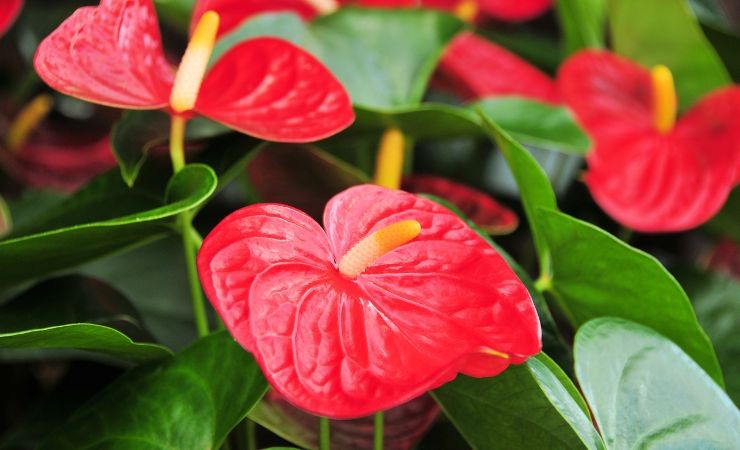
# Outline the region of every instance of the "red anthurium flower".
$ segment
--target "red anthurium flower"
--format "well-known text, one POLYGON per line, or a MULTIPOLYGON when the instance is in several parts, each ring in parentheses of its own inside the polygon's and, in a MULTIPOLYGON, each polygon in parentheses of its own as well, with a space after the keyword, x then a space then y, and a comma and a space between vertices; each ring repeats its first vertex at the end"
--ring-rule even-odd
POLYGON ((438 67, 435 82, 443 88, 455 93, 464 100, 470 100, 496 96, 521 96, 553 104, 559 101, 556 85, 550 77, 521 58, 491 42, 467 31, 455 37, 445 51, 438 67))
POLYGON ((257 38, 239 44, 227 53, 206 73, 206 68, 220 20, 214 12, 203 15, 176 75, 165 60, 156 16, 151 0, 101 0, 99 7, 84 7, 79 9, 39 45, 34 62, 37 72, 52 87, 66 94, 96 103, 130 109, 149 109, 168 108, 173 114, 185 117, 198 113, 247 134, 269 140, 294 142, 313 141, 333 134, 348 126, 355 119, 348 95, 336 78, 314 57, 286 41, 272 38, 257 38))
POLYGON ((205 240, 198 257, 198 268, 205 291, 234 337, 254 355, 271 384, 293 404, 312 413, 333 418, 360 417, 404 403, 454 378, 458 372, 480 377, 495 375, 541 350, 539 321, 527 290, 503 259, 455 214, 433 202, 408 193, 366 184, 349 188, 328 201, 324 214, 325 230, 304 213, 284 205, 260 204, 246 207, 225 218, 205 240))
POLYGON ((235 29, 241 22, 254 15, 264 13, 287 12, 293 12, 308 20, 319 14, 313 3, 307 0, 198 0, 194 7, 191 19, 191 32, 195 28, 202 15, 209 10, 217 12, 221 18, 221 24, 218 32, 219 36, 235 29))
POLYGON ((0 0, 0 37, 11 27, 23 6, 24 2, 23 0, 0 0))
POLYGON ((603 51, 583 51, 571 57, 560 69, 558 83, 562 96, 595 140, 595 149, 587 157, 589 169, 585 180, 597 202, 611 216, 626 226, 642 232, 665 232, 685 230, 702 224, 718 212, 738 179, 740 156, 740 87, 734 86, 721 89, 704 97, 676 122, 676 98, 670 70, 660 65, 651 72, 628 60, 603 51))
POLYGON ((428 193, 449 201, 456 206, 469 218, 474 222, 484 231, 490 234, 506 234, 514 231, 518 225, 518 218, 514 212, 499 203, 485 193, 441 177, 429 175, 412 175, 404 178, 402 185, 404 190, 414 193, 428 193))

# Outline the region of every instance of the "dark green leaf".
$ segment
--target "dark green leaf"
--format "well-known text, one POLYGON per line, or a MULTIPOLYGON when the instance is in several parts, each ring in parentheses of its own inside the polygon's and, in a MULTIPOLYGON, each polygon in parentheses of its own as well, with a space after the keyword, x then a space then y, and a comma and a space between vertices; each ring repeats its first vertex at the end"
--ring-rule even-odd
POLYGON ((416 106, 395 109, 391 112, 376 111, 363 108, 356 108, 356 119, 354 124, 347 130, 346 134, 359 133, 379 133, 392 126, 396 127, 402 130, 406 136, 419 140, 461 137, 479 137, 484 135, 479 124, 479 120, 475 113, 465 109, 443 104, 431 103, 426 103, 416 106))
POLYGON ((740 404, 740 336, 737 332, 740 327, 740 302, 738 302, 738 293, 740 293, 740 281, 729 276, 718 273, 706 272, 700 272, 696 270, 681 270, 677 276, 693 303, 699 322, 706 331, 714 345, 721 366, 725 377, 728 395, 734 400, 736 404, 740 404))
POLYGON ((699 325, 688 297, 670 273, 652 256, 630 246, 595 226, 556 211, 539 209, 538 222, 550 249, 552 261, 552 277, 550 289, 574 325, 578 326, 594 318, 605 316, 621 317, 649 326, 672 340, 683 349, 719 383, 723 383, 721 370, 709 339, 699 325))
POLYGON ((565 153, 580 155, 585 154, 591 147, 590 139, 577 123, 572 113, 565 107, 549 105, 529 99, 514 97, 498 97, 484 100, 472 106, 482 112, 485 116, 507 132, 514 139, 522 144, 548 150, 555 150, 565 153))
POLYGON ((217 183, 216 176, 209 167, 201 165, 190 165, 173 177, 167 188, 166 202, 162 191, 150 190, 142 186, 130 189, 123 183, 118 173, 110 172, 98 178, 85 188, 49 212, 33 228, 25 230, 28 234, 0 242, 0 287, 11 286, 89 261, 96 258, 152 239, 171 231, 172 219, 179 213, 193 209, 205 201, 215 190, 217 183))
POLYGON ((731 82, 729 75, 717 54, 705 37, 696 18, 685 0, 666 0, 646 2, 642 0, 609 1, 609 15, 612 41, 616 52, 648 67, 660 64, 666 65, 673 71, 680 105, 682 110, 693 104, 702 96, 715 89, 731 82))
POLYGON ((50 437, 41 448, 54 450, 104 448, 134 448, 142 450, 179 449, 205 450, 218 448, 230 430, 244 418, 265 393, 267 384, 253 358, 246 352, 224 331, 203 338, 184 351, 162 362, 133 369, 121 377, 108 388, 73 414, 62 430, 50 437))
POLYGON ((0 306, 0 348, 13 349, 74 349, 91 351, 138 363, 161 359, 172 355, 167 348, 143 341, 150 340, 148 334, 142 330, 139 316, 128 301, 118 292, 101 282, 84 277, 70 276, 44 282, 30 289, 11 301, 0 306))
MULTIPOLYGON (((168 140, 170 124, 170 115, 158 110, 136 110, 125 112, 122 117, 113 128, 111 135, 111 145, 121 170, 121 174, 124 180, 129 186, 133 185, 150 151, 154 148, 165 144, 168 140)), ((226 133, 230 129, 204 118, 197 117, 188 121, 186 131, 186 139, 203 139, 226 133)))
POLYGON ((607 0, 558 0, 556 4, 557 15, 564 35, 566 47, 569 54, 585 48, 605 48, 605 37, 607 0))
POLYGON ((512 366, 496 377, 478 379, 460 375, 453 381, 433 391, 432 394, 447 415, 473 448, 478 450, 501 449, 511 450, 520 449, 605 449, 598 434, 591 424, 586 405, 575 387, 565 374, 544 353, 529 359, 525 364, 512 366))
POLYGON ((482 111, 479 111, 484 127, 491 138, 496 144, 506 160, 519 188, 524 209, 531 227, 540 263, 540 272, 546 275, 549 271, 549 250, 543 236, 537 219, 535 215, 537 208, 548 208, 553 209, 557 208, 555 196, 547 176, 530 153, 514 140, 482 111))
POLYGON ((736 187, 730 194, 725 204, 720 212, 708 222, 707 227, 714 232, 720 235, 726 235, 740 242, 740 228, 738 225, 738 219, 740 216, 740 187, 736 187))
POLYGON ((613 318, 600 318, 587 323, 577 333, 575 342, 576 371, 582 390, 588 400, 600 429, 610 450, 647 449, 740 449, 740 413, 720 387, 676 345, 653 330, 625 320, 613 318))
POLYGON ((345 8, 334 14, 321 17, 307 24, 290 14, 264 14, 250 20, 221 40, 215 49, 212 61, 216 60, 234 45, 246 39, 258 36, 278 36, 289 40, 313 53, 340 79, 349 92, 354 104, 366 108, 385 112, 418 104, 425 92, 428 81, 447 42, 464 27, 463 23, 451 16, 437 11, 417 9, 392 10, 345 8))

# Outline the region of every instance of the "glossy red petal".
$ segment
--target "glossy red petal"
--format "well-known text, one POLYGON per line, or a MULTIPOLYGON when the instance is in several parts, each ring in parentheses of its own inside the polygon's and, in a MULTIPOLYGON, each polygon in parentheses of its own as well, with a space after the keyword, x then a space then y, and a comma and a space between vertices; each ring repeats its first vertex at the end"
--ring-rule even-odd
POLYGON ((457 36, 447 48, 437 70, 437 82, 466 100, 470 100, 493 96, 516 95, 551 103, 558 103, 558 97, 555 83, 543 72, 517 56, 487 40, 467 32, 457 36))
POLYGON ((560 68, 557 79, 558 88, 562 98, 573 110, 582 124, 593 138, 599 143, 607 140, 615 144, 623 142, 628 143, 643 136, 654 132, 651 77, 647 70, 633 62, 605 51, 585 50, 570 57, 560 68))
POLYGON ((165 107, 168 102, 174 74, 163 53, 157 18, 151 0, 101 0, 99 7, 84 7, 79 9, 40 44, 35 56, 34 65, 40 77, 53 88, 65 94, 95 103, 129 109, 153 109, 165 107))
POLYGON ((534 18, 544 13, 552 6, 553 0, 478 0, 480 9, 488 16, 507 21, 522 21, 534 18))
POLYGON ((261 204, 243 208, 226 217, 206 238, 198 256, 198 268, 201 281, 207 295, 236 340, 251 351, 253 338, 250 329, 249 292, 255 277, 273 264, 289 261, 324 267, 333 259, 323 231, 315 221, 300 211, 281 205, 261 204))
POLYGON ((263 13, 292 12, 307 20, 313 18, 316 14, 315 10, 306 0, 198 0, 195 4, 191 18, 191 33, 203 13, 209 10, 217 12, 220 17, 220 23, 218 34, 220 36, 233 30, 244 21, 255 15, 263 13))
POLYGON ((325 66, 310 54, 286 41, 274 38, 258 38, 244 42, 223 55, 206 76, 195 109, 200 113, 239 131, 266 140, 285 142, 306 142, 318 140, 332 135, 349 126, 355 120, 350 99, 344 88, 325 66))
POLYGON ((502 205, 485 193, 441 177, 429 175, 413 175, 403 179, 403 190, 414 193, 428 193, 449 201, 457 207, 469 218, 485 231, 492 234, 505 234, 514 231, 518 225, 518 218, 514 212, 502 205))
POLYGON ((23 0, 0 0, 0 37, 12 26, 16 18, 23 6, 24 2, 23 0))

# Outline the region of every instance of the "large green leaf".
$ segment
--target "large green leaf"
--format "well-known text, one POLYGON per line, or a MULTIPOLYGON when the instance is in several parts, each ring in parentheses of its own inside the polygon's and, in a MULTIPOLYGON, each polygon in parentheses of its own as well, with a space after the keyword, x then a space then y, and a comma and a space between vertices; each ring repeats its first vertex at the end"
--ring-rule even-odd
POLYGON ((512 97, 499 97, 484 100, 473 105, 489 119, 507 132, 514 139, 520 143, 547 150, 555 150, 565 153, 584 155, 591 147, 590 139, 577 123, 569 109, 561 106, 555 106, 524 98, 512 97))
POLYGON ((433 391, 432 394, 446 414, 473 448, 477 450, 500 449, 512 450, 519 449, 603 449, 604 445, 592 425, 585 403, 573 384, 556 364, 543 353, 529 359, 525 364, 512 366, 496 377, 478 379, 460 375, 453 381, 433 391))
MULTIPOLYGON (((111 135, 111 145, 121 170, 121 174, 124 180, 129 186, 133 185, 150 151, 154 148, 166 143, 168 139, 171 117, 167 114, 158 110, 134 110, 125 112, 122 117, 113 128, 111 135)), ((186 139, 203 139, 226 133, 230 129, 202 117, 197 117, 188 121, 186 129, 186 139)))
POLYGON ((447 42, 464 27, 463 23, 450 15, 435 11, 418 9, 390 10, 346 7, 334 14, 321 17, 308 24, 303 23, 297 16, 286 14, 267 14, 258 16, 222 38, 214 51, 212 61, 217 60, 227 50, 243 40, 257 36, 278 36, 289 40, 313 53, 338 77, 347 89, 355 105, 375 110, 386 111, 418 104, 425 92, 428 81, 447 42))
POLYGON ((154 238, 170 231, 174 217, 181 212, 191 210, 205 201, 215 191, 217 179, 212 169, 203 165, 190 165, 174 176, 163 193, 162 180, 154 180, 155 187, 143 184, 132 189, 125 185, 116 171, 108 173, 98 178, 81 191, 40 218, 34 226, 25 230, 26 234, 0 242, 0 288, 20 283, 86 262, 96 258, 154 238))
POLYGON ((556 5, 557 14, 564 35, 567 52, 571 53, 586 48, 601 48, 605 47, 607 0, 557 0, 556 5))
POLYGON ((670 273, 652 256, 630 246, 595 226, 556 211, 539 209, 538 222, 550 249, 552 261, 552 279, 549 288, 573 323, 578 326, 591 319, 606 316, 621 317, 649 326, 674 341, 714 378, 721 385, 723 377, 715 354, 709 339, 699 325, 688 297, 670 273))
POLYGON ((702 96, 715 89, 731 82, 729 75, 717 54, 704 35, 696 18, 685 0, 663 0, 657 1, 631 0, 610 0, 609 16, 612 40, 616 52, 649 67, 658 64, 664 64, 673 71, 680 105, 682 110, 693 104, 702 96))
POLYGON ((85 350, 103 354, 137 363, 161 359, 171 355, 170 351, 162 346, 146 342, 150 337, 141 327, 140 318, 128 301, 118 292, 101 282, 84 277, 70 276, 47 281, 35 286, 14 299, 0 306, 0 349, 70 349, 85 350))
POLYGON ((520 190, 522 203, 532 232, 540 263, 540 272, 546 275, 549 271, 550 263, 549 250, 536 216, 536 208, 545 208, 556 209, 557 207, 555 195, 547 176, 530 153, 508 135, 503 129, 487 116, 486 112, 479 110, 483 125, 490 137, 494 141, 506 160, 520 190))
POLYGON ((652 449, 723 449, 730 450, 740 448, 740 413, 720 387, 692 360, 676 345, 653 330, 625 320, 613 318, 600 318, 587 323, 578 331, 575 341, 576 371, 580 385, 590 405, 609 450, 652 449))
POLYGON ((736 404, 740 404, 740 336, 737 332, 740 327, 740 303, 737 298, 740 291, 740 281, 728 275, 685 269, 677 272, 677 277, 689 296, 694 306, 699 322, 706 331, 714 345, 719 361, 724 373, 728 395, 734 400, 736 404))
POLYGON ((232 428, 242 420, 260 399, 267 389, 267 383, 253 358, 236 343, 227 332, 220 332, 203 338, 184 351, 162 362, 133 369, 118 379, 103 392, 74 413, 62 430, 49 437, 41 448, 58 450, 104 448, 148 450, 175 449, 217 449, 232 428))
POLYGON ((356 108, 356 119, 354 124, 347 130, 346 134, 361 133, 379 133, 391 126, 401 129, 406 136, 419 140, 461 137, 483 137, 484 133, 480 126, 478 117, 475 113, 466 109, 438 103, 425 103, 420 105, 401 108, 395 108, 392 112, 378 111, 362 108, 356 108))

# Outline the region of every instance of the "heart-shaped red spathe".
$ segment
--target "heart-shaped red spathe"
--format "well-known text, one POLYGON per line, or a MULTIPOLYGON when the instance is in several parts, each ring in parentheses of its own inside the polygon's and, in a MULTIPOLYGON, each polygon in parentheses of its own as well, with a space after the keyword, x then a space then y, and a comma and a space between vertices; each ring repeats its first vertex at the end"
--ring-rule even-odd
POLYGON ((267 140, 286 142, 309 142, 327 137, 349 126, 355 119, 349 96, 339 81, 313 56, 285 40, 273 38, 255 38, 240 44, 233 48, 214 65, 205 78, 195 108, 199 113, 244 133, 267 140))
POLYGON ((23 0, 0 0, 0 37, 2 37, 5 33, 13 24, 23 6, 24 2, 23 0))
POLYGON ((318 12, 305 0, 198 0, 193 9, 190 28, 192 32, 200 18, 204 13, 210 10, 217 12, 221 18, 218 34, 220 36, 232 31, 247 19, 255 15, 263 13, 292 12, 307 20, 313 18, 318 12))
POLYGON ((304 213, 283 205, 265 204, 246 207, 225 218, 207 237, 198 256, 198 268, 206 293, 237 341, 253 353, 272 385, 296 406, 319 415, 336 418, 358 417, 398 405, 454 378, 459 372, 475 376, 493 376, 541 350, 539 321, 528 291, 503 259, 455 214, 428 200, 407 193, 364 184, 339 193, 327 205, 324 216, 325 231, 304 213), (422 230, 420 236, 380 257, 355 279, 348 279, 338 272, 337 261, 357 242, 385 226, 408 219, 419 221, 422 230), (483 352, 487 350, 508 354, 508 359, 483 352))
POLYGON ((547 75, 521 58, 491 42, 466 31, 455 37, 445 51, 438 67, 435 81, 443 88, 451 91, 466 101, 494 96, 517 95, 553 104, 558 103, 559 99, 554 81, 547 75))
POLYGON ((584 51, 573 56, 561 67, 558 77, 558 86, 563 97, 595 140, 595 149, 587 157, 589 169, 585 179, 595 199, 608 214, 624 225, 642 232, 666 232, 686 230, 702 224, 719 211, 737 181, 740 154, 740 88, 733 86, 718 90, 703 98, 678 120, 672 131, 662 134, 653 125, 653 103, 651 79, 647 70, 628 60, 606 52, 584 51))
MULTIPOLYGON (((285 142, 310 142, 336 133, 350 125, 355 118, 349 96, 336 78, 314 57, 289 42, 273 38, 256 38, 239 44, 223 55, 206 75, 199 92, 194 112, 200 113, 244 133, 264 139, 285 142)), ((37 71, 43 80, 60 92, 95 103, 129 109, 156 109, 168 107, 175 73, 164 58, 156 15, 151 0, 101 0, 99 7, 81 7, 39 45, 34 62, 37 71)))

